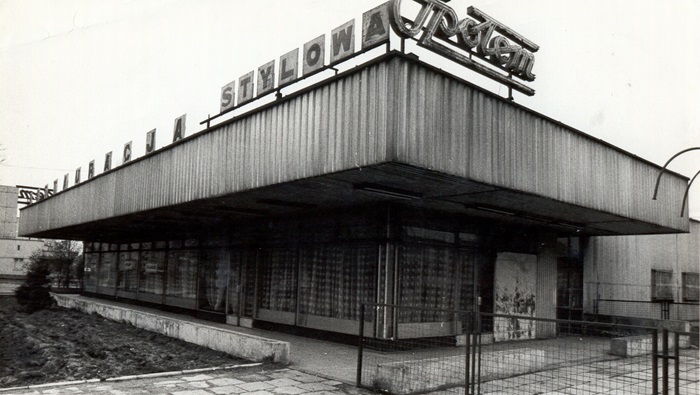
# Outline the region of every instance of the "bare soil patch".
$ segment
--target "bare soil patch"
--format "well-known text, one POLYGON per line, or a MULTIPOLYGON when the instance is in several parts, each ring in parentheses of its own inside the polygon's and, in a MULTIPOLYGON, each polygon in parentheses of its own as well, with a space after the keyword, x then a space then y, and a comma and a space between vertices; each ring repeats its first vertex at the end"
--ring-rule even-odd
POLYGON ((120 376, 240 364, 247 361, 219 352, 140 329, 127 324, 111 321, 95 314, 89 314, 57 307, 28 314, 19 311, 14 297, 0 297, 0 388, 73 380, 116 377, 120 376))

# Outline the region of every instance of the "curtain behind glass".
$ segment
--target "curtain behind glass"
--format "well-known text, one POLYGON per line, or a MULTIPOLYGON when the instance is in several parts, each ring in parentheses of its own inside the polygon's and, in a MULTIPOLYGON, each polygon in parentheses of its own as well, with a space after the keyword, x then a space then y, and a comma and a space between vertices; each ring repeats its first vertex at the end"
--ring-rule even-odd
MULTIPOLYGON (((400 299, 399 304, 405 306, 427 307, 437 309, 472 309, 474 285, 473 273, 476 254, 468 251, 461 251, 449 246, 407 244, 402 246, 399 253, 400 277, 399 285, 400 299)), ((411 310, 405 309, 400 312, 400 322, 432 322, 450 320, 450 313, 427 310, 411 310)))
POLYGON ((300 313, 342 319, 357 320, 360 303, 375 300, 377 250, 377 246, 335 245, 316 245, 316 246, 304 248, 301 255, 301 266, 300 285, 302 289, 300 293, 300 313))
POLYGON ((141 272, 139 287, 139 292, 149 294, 162 295, 163 291, 163 275, 165 268, 165 251, 151 251, 145 250, 141 252, 141 264, 140 268, 141 272))
POLYGON ((196 297, 197 251, 195 250, 170 250, 168 253, 168 261, 166 277, 166 296, 170 296, 188 299, 195 299, 196 297))
POLYGON ((103 252, 101 255, 101 259, 99 263, 98 276, 98 292, 105 293, 111 293, 114 289, 116 285, 116 264, 117 252, 103 252))
POLYGON ((84 283, 84 287, 85 291, 94 292, 96 291, 97 281, 97 270, 99 258, 99 253, 89 253, 85 254, 84 283))
POLYGON ((224 312, 226 305, 226 292, 227 286, 229 265, 228 252, 224 249, 204 249, 201 255, 199 275, 199 294, 198 307, 203 310, 220 312, 224 312))
POLYGON ((134 292, 137 290, 138 282, 138 265, 139 251, 124 251, 119 253, 118 276, 118 289, 122 291, 129 291, 134 292))
POLYGON ((278 248, 264 251, 263 255, 261 277, 260 288, 261 302, 259 308, 287 312, 292 312, 296 311, 296 287, 297 249, 290 249, 278 248))

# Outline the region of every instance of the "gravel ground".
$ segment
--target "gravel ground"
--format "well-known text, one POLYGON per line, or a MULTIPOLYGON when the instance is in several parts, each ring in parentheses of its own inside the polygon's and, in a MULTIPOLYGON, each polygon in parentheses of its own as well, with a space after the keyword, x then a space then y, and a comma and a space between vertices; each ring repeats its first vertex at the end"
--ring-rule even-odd
POLYGON ((64 381, 99 378, 240 364, 249 362, 222 353, 140 329, 127 324, 110 321, 94 314, 90 315, 75 311, 56 307, 30 314, 19 312, 14 297, 0 297, 0 388, 64 381))

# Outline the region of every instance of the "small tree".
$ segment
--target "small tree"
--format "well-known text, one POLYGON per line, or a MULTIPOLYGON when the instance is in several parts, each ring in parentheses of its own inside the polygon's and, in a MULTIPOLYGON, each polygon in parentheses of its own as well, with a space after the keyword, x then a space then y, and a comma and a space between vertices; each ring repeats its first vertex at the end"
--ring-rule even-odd
POLYGON ((35 251, 29 258, 30 262, 25 281, 15 291, 15 296, 18 303, 26 312, 31 313, 49 307, 53 304, 53 300, 50 295, 49 290, 51 281, 49 277, 50 271, 49 264, 45 260, 41 259, 41 251, 35 251))
POLYGON ((81 263, 76 259, 80 256, 80 243, 68 240, 50 240, 45 243, 44 250, 42 258, 51 263, 49 268, 57 282, 57 286, 66 288, 70 287, 71 280, 76 277, 76 266, 81 263))

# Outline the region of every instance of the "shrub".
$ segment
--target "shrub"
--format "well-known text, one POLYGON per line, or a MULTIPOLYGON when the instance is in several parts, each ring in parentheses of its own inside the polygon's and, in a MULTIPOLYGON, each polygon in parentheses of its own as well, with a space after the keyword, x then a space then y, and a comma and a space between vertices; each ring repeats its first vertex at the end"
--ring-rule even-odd
POLYGON ((49 292, 50 284, 51 280, 49 279, 50 269, 48 263, 40 259, 38 255, 33 255, 30 259, 30 263, 24 283, 19 286, 15 291, 15 295, 17 302, 25 312, 31 313, 49 307, 53 304, 53 300, 49 292))

